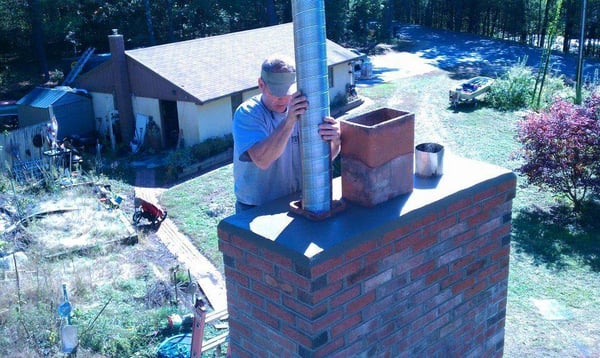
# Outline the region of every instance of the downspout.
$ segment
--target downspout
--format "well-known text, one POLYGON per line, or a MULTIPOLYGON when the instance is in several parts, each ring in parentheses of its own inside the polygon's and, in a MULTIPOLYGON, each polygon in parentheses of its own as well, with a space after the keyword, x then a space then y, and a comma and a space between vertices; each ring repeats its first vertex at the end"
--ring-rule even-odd
POLYGON ((302 191, 302 210, 318 214, 329 212, 331 208, 332 190, 330 148, 329 143, 322 140, 318 132, 318 126, 329 113, 328 71, 326 53, 325 8, 323 0, 293 0, 292 4, 295 56, 298 89, 308 98, 309 106, 307 112, 299 119, 303 184, 302 191))

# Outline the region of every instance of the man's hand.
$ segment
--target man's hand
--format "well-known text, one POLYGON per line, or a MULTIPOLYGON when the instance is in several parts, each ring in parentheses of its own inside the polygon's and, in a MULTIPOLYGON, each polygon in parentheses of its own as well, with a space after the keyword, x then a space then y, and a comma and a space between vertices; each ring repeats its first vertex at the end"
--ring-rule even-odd
POLYGON ((299 116, 303 115, 306 112, 308 105, 307 97, 303 95, 299 91, 294 93, 289 101, 288 108, 287 118, 288 120, 292 119, 294 122, 298 120, 299 116))
POLYGON ((341 142, 340 125, 338 121, 332 117, 324 117, 323 122, 319 126, 319 133, 324 141, 330 142, 331 152, 331 159, 335 158, 339 154, 341 147, 341 142))

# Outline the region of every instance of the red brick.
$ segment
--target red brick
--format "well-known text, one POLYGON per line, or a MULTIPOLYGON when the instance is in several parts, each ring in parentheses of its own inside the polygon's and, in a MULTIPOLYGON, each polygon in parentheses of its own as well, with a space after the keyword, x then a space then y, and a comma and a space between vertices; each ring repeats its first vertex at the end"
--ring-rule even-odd
POLYGON ((377 262, 381 262, 381 260, 391 255, 393 251, 392 250, 393 248, 391 244, 389 244, 384 246, 380 247, 376 250, 367 254, 364 256, 365 260, 365 265, 369 265, 374 263, 377 262))
MULTIPOLYGON (((483 268, 486 263, 486 260, 482 259, 469 265, 466 269, 466 274, 469 276, 471 276, 481 269, 483 268)), ((485 255, 479 255, 481 257, 485 255)))
POLYGON ((478 251, 477 255, 480 257, 484 257, 500 248, 500 244, 498 240, 493 240, 487 245, 483 247, 478 251))
POLYGON ((460 222, 446 229, 440 231, 440 240, 445 240, 456 237, 457 236, 466 232, 469 228, 466 222, 460 222))
POLYGON ((475 229, 471 229, 459 235, 453 239, 453 242, 455 246, 461 246, 467 243, 472 240, 475 236, 475 229))
POLYGON ((229 256, 236 259, 236 261, 244 258, 245 252, 242 250, 234 246, 227 244, 221 244, 219 248, 223 255, 229 256))
POLYGON ((456 284, 452 287, 452 291, 455 295, 460 293, 466 290, 474 285, 475 281, 475 279, 471 277, 469 277, 464 280, 456 284))
POLYGON ((323 331, 331 329, 331 327, 345 317, 343 310, 340 308, 321 317, 313 321, 311 325, 311 331, 315 332, 318 331, 323 331))
POLYGON ((239 296, 256 307, 263 308, 265 307, 265 303, 263 298, 252 291, 248 289, 243 288, 239 288, 238 291, 239 296))
POLYGON ((494 261, 498 261, 503 258, 508 258, 510 253, 510 247, 508 246, 505 247, 495 253, 491 256, 493 262, 494 261))
POLYGON ((338 324, 334 325, 331 330, 332 338, 335 338, 339 336, 343 336, 350 330, 359 325, 362 321, 361 315, 362 314, 359 313, 348 316, 338 324))
POLYGON ((356 285, 352 287, 331 298, 331 302, 330 304, 334 307, 338 307, 343 305, 361 294, 361 289, 360 285, 356 285))
POLYGON ((374 291, 372 291, 362 295, 362 296, 353 301, 349 302, 346 306, 346 310, 347 314, 350 314, 361 311, 364 307, 370 304, 375 301, 376 296, 374 291))
POLYGON ((438 266, 442 266, 450 263, 457 260, 458 259, 463 256, 463 251, 461 247, 459 247, 455 249, 442 255, 438 260, 438 266))
POLYGON ((511 229, 511 227, 510 223, 501 226, 493 231, 492 231, 490 236, 492 240, 500 240, 510 233, 511 229))
POLYGON ((416 280, 420 278, 428 273, 432 271, 436 268, 436 264, 434 260, 426 262, 425 263, 413 269, 410 273, 413 280, 416 280))
POLYGON ((284 334, 297 343, 306 347, 310 347, 312 344, 310 337, 288 325, 283 325, 281 331, 284 334))
POLYGON ((285 282, 293 286, 293 287, 303 289, 308 291, 311 287, 311 283, 309 279, 290 271, 283 269, 278 269, 279 275, 278 280, 281 284, 281 282, 285 282))
POLYGON ((437 243, 437 235, 428 235, 430 236, 425 236, 420 240, 418 241, 412 246, 413 252, 418 253, 425 250, 430 248, 437 243))
POLYGON ((230 236, 229 232, 218 227, 217 230, 217 234, 218 238, 224 241, 230 241, 230 236))
POLYGON ((470 228, 474 228, 477 229, 481 223, 485 222, 489 217, 487 213, 481 211, 476 214, 466 219, 466 221, 468 224, 470 228))
POLYGON ((426 332, 432 332, 442 327, 448 323, 449 323, 450 319, 450 314, 446 313, 437 318, 425 327, 426 332))
POLYGON ((345 341, 343 338, 339 338, 332 341, 331 341, 324 346, 319 349, 316 353, 315 358, 327 358, 331 357, 332 353, 337 350, 345 346, 345 341))
POLYGON ((482 211, 482 206, 479 202, 475 205, 467 208, 458 213, 458 220, 461 221, 469 221, 466 219, 469 219, 476 215, 480 214, 482 211))
POLYGON ((465 299, 469 299, 478 294, 484 290, 485 290, 487 286, 486 282, 480 282, 475 285, 475 286, 468 289, 467 290, 465 293, 465 299))
POLYGON ((264 278, 263 275, 263 271, 260 270, 254 267, 243 264, 238 262, 236 265, 237 269, 251 279, 263 282, 264 278))
POLYGON ((347 330, 346 340, 349 342, 353 342, 359 340, 361 340, 369 334, 373 330, 378 326, 379 322, 373 319, 374 320, 367 321, 353 327, 352 326, 348 332, 347 330))
POLYGON ((269 250, 265 250, 264 249, 263 256, 266 261, 276 265, 279 267, 282 267, 291 270, 293 269, 293 261, 289 257, 278 254, 273 252, 269 250))
POLYGON ((257 319, 257 323, 261 322, 261 323, 269 326, 276 330, 280 330, 280 325, 279 320, 274 317, 273 315, 269 314, 262 310, 255 307, 252 311, 252 317, 257 319))
POLYGON ((427 227, 427 231, 425 231, 425 233, 430 232, 428 233, 435 234, 442 232, 440 231, 446 230, 453 227, 457 224, 457 220, 456 215, 452 215, 452 216, 444 218, 435 222, 431 225, 427 227))
POLYGON ((422 264, 424 260, 426 254, 422 253, 400 262, 399 262, 395 270, 394 275, 399 275, 402 273, 409 271, 422 264))
POLYGON ((375 318, 379 321, 386 321, 390 319, 394 320, 397 313, 398 308, 405 306, 400 303, 402 302, 397 302, 396 298, 392 295, 387 295, 387 296, 380 298, 368 306, 361 312, 364 321, 375 318))
POLYGON ((411 331, 415 331, 419 330, 429 323, 433 321, 437 317, 437 313, 436 310, 433 310, 420 317, 413 321, 411 325, 411 331))
POLYGON ((256 253, 258 252, 258 247, 254 244, 250 242, 247 238, 243 238, 236 235, 231 235, 231 241, 232 245, 236 246, 242 249, 244 249, 244 251, 256 253))
POLYGON ((335 257, 315 266, 311 268, 310 273, 311 271, 311 277, 318 277, 324 274, 334 270, 339 266, 345 262, 345 261, 342 255, 335 257))
POLYGON ((395 229, 384 234, 383 239, 384 243, 387 243, 395 241, 402 238, 411 232, 413 227, 409 225, 403 225, 395 229))
POLYGON ((496 187, 492 187, 488 189, 477 193, 473 196, 473 200, 476 202, 481 202, 491 197, 495 196, 497 192, 497 188, 496 187))
POLYGON ((347 277, 347 283, 349 286, 362 282, 367 279, 367 278, 375 275, 378 271, 378 264, 371 264, 373 265, 366 266, 364 267, 360 270, 352 274, 347 277))
POLYGON ((252 285, 252 290, 261 295, 265 298, 275 303, 280 302, 281 291, 267 286, 259 282, 255 281, 252 285))
POLYGON ((424 286, 423 290, 417 293, 413 294, 413 299, 414 297, 415 302, 425 302, 430 299, 436 295, 440 292, 440 288, 438 284, 433 284, 435 285, 428 286, 424 286))
POLYGON ((227 282, 231 281, 236 283, 244 287, 249 287, 249 278, 245 275, 236 270, 226 270, 226 277, 230 278, 232 278, 227 280, 227 282))
POLYGON ((496 195, 496 196, 482 202, 482 203, 484 210, 490 210, 493 208, 500 206, 506 202, 505 195, 496 195))
POLYGON ((446 276, 449 272, 448 267, 445 266, 440 268, 426 277, 425 283, 428 285, 437 282, 442 278, 446 276))
POLYGON ((283 297, 283 305, 288 308, 293 312, 304 317, 312 319, 316 316, 320 316, 324 310, 325 312, 327 307, 326 305, 320 305, 315 307, 311 307, 292 298, 284 295, 283 297))
POLYGON ((407 249, 412 247, 417 243, 422 240, 422 234, 423 236, 422 230, 416 230, 416 231, 394 243, 394 248, 397 252, 401 252, 407 249))
POLYGON ((473 202, 471 195, 466 197, 462 198, 452 203, 448 206, 448 212, 458 212, 465 208, 469 207, 473 202))
POLYGON ((484 223, 477 228, 477 234, 479 235, 483 235, 493 231, 494 230, 502 226, 503 224, 501 216, 496 218, 492 219, 484 223))
POLYGON ((342 289, 342 283, 341 281, 337 281, 328 285, 322 289, 319 290, 312 293, 312 294, 314 298, 314 302, 319 302, 323 300, 331 297, 342 289))
POLYGON ((329 272, 328 277, 328 282, 333 282, 344 279, 353 274, 357 272, 363 268, 362 260, 356 260, 346 263, 345 265, 338 267, 333 271, 329 272))
POLYGON ((266 311, 278 318, 283 322, 293 325, 295 324, 295 317, 290 311, 283 309, 281 304, 270 302, 266 302, 266 311))
POLYGON ((457 272, 461 270, 468 265, 474 261, 475 257, 473 254, 471 254, 462 257, 456 261, 453 262, 450 266, 451 271, 453 272, 457 272))
POLYGON ((512 178, 512 179, 499 184, 497 187, 497 189, 499 192, 510 191, 514 190, 516 187, 516 178, 512 178))
POLYGON ((365 280, 364 285, 364 291, 367 292, 375 289, 387 282, 391 280, 393 274, 393 270, 392 269, 388 269, 388 270, 382 272, 369 279, 365 280))
POLYGON ((357 258, 361 258, 362 257, 367 253, 375 249, 376 247, 376 241, 374 240, 369 240, 359 245, 352 249, 347 251, 346 256, 346 261, 351 261, 357 258))
POLYGON ((461 272, 457 272, 443 279, 441 283, 441 288, 443 289, 448 287, 463 279, 465 274, 461 272))
POLYGON ((247 264, 256 268, 262 271, 266 274, 273 274, 274 272, 274 265, 270 262, 263 259, 255 255, 251 254, 247 254, 246 259, 247 264))

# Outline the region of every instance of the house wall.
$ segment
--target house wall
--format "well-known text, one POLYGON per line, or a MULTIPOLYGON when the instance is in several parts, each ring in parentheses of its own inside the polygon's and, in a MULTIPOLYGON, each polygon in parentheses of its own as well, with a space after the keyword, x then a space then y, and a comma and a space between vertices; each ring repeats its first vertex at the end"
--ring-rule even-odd
POLYGON ((115 111, 114 100, 112 94, 106 93, 94 92, 90 92, 92 98, 92 102, 96 128, 96 130, 100 131, 100 129, 104 127, 103 122, 108 118, 110 118, 111 113, 115 111))
POLYGON ((335 98, 340 95, 345 96, 346 94, 346 86, 350 81, 350 76, 349 72, 350 67, 347 62, 333 67, 333 87, 329 88, 329 92, 330 102, 334 102, 335 98))
POLYGON ((178 102, 178 110, 180 127, 183 131, 186 146, 188 146, 199 143, 211 137, 219 137, 225 135, 230 134, 232 129, 231 121, 232 117, 231 108, 231 102, 229 97, 225 97, 217 100, 206 103, 203 105, 196 105, 190 102, 178 102))
POLYGON ((133 106, 134 114, 142 114, 152 118, 158 127, 162 130, 161 126, 162 124, 160 113, 160 109, 159 100, 152 98, 139 97, 135 96, 137 97, 133 97, 133 106))

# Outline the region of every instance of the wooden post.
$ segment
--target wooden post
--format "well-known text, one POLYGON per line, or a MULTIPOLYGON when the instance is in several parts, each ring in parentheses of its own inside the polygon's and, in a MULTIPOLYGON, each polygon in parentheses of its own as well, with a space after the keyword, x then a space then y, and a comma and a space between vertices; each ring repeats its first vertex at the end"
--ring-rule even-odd
POLYGON ((192 330, 191 354, 191 358, 200 358, 202 354, 202 348, 204 332, 205 321, 207 308, 205 303, 202 299, 196 298, 195 306, 194 318, 192 330))

